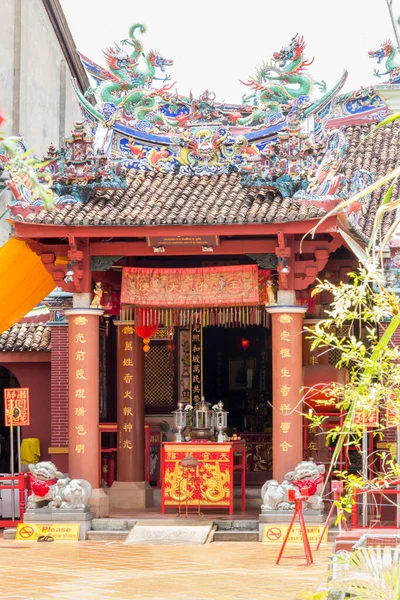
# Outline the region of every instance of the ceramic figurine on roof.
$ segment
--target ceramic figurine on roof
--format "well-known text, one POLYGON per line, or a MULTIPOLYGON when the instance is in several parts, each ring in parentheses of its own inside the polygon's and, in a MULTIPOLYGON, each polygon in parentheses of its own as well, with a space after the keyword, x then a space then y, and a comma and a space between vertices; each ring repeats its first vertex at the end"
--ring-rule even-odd
MULTIPOLYGON (((297 34, 291 41, 289 46, 283 47, 280 51, 273 54, 273 60, 268 64, 264 63, 258 70, 255 78, 251 78, 244 84, 250 87, 254 92, 243 96, 242 100, 244 104, 251 103, 259 108, 245 121, 249 124, 266 117, 270 113, 275 113, 279 112, 288 113, 294 105, 301 106, 303 110, 309 109, 309 113, 326 99, 331 97, 336 88, 327 94, 318 102, 313 104, 310 95, 314 85, 320 88, 321 92, 326 93, 326 82, 313 82, 312 78, 306 71, 307 67, 315 60, 307 61, 304 56, 305 44, 304 37, 297 34)), ((342 85, 341 81, 347 77, 345 73, 338 85, 342 85)))
POLYGON ((400 83, 400 66, 399 55, 396 46, 389 40, 385 40, 377 50, 367 52, 371 58, 376 58, 379 66, 384 60, 385 71, 381 72, 376 68, 373 74, 379 78, 386 77, 388 74, 389 78, 388 83, 395 84, 400 83))
POLYGON ((58 154, 54 150, 54 146, 50 146, 46 160, 46 169, 51 175, 53 187, 57 194, 56 203, 64 203, 68 201, 85 201, 93 189, 104 188, 117 188, 125 187, 125 170, 121 165, 114 162, 99 151, 95 152, 93 137, 89 135, 83 122, 77 120, 71 133, 70 137, 65 139, 65 146, 58 154))
POLYGON ((95 94, 97 103, 95 107, 75 88, 85 116, 95 138, 95 145, 99 145, 105 152, 124 159, 126 167, 142 170, 153 169, 176 173, 186 173, 188 167, 195 168, 196 173, 213 174, 220 171, 223 166, 229 171, 236 164, 251 170, 252 158, 245 163, 244 159, 262 152, 268 142, 268 138, 287 126, 286 114, 294 107, 310 114, 316 114, 316 122, 320 124, 329 112, 329 103, 345 82, 346 73, 332 90, 313 104, 309 95, 313 83, 309 75, 303 72, 309 63, 304 58, 304 39, 296 35, 290 45, 274 55, 275 65, 262 67, 256 78, 248 82, 255 90, 242 105, 218 103, 214 93, 207 90, 197 98, 181 95, 172 90, 168 75, 164 75, 165 68, 173 63, 158 53, 152 52, 143 55, 143 43, 135 36, 146 31, 143 25, 135 24, 130 29, 128 38, 104 52, 107 65, 106 69, 81 56, 82 63, 96 84, 88 90, 87 95, 95 94), (208 157, 204 161, 198 152, 193 152, 193 144, 198 144, 198 134, 193 132, 194 128, 203 130, 205 126, 210 132, 211 139, 221 127, 229 132, 224 142, 222 156, 213 156, 213 167, 208 157), (243 136, 248 140, 249 151, 244 151, 243 136), (129 45, 134 50, 129 54, 123 49, 129 45), (147 67, 139 66, 144 55, 147 67), (190 154, 190 165, 183 157, 190 154), (162 82, 161 87, 156 87, 157 79, 162 82), (188 147, 182 149, 187 137, 188 147), (233 156, 236 147, 240 152, 233 156), (325 117, 319 114, 324 109, 325 117))
MULTIPOLYGON (((83 122, 77 121, 70 137, 65 139, 65 147, 57 151, 52 143, 42 163, 35 158, 31 159, 36 168, 30 172, 29 176, 21 170, 20 166, 14 168, 13 162, 7 159, 5 163, 9 174, 9 178, 6 184, 14 195, 9 206, 44 206, 43 196, 36 188, 40 182, 48 184, 53 204, 58 205, 86 201, 94 189, 125 188, 125 168, 121 164, 110 159, 100 152, 94 152, 93 137, 89 135, 83 122)), ((23 140, 19 139, 20 153, 25 154, 26 150, 23 140)))
POLYGON ((256 78, 251 78, 244 84, 252 88, 254 92, 242 97, 244 105, 250 102, 255 105, 269 105, 271 112, 276 112, 286 105, 290 106, 290 101, 302 97, 307 97, 312 88, 312 81, 309 75, 303 72, 313 61, 307 62, 304 57, 305 42, 303 37, 296 35, 287 47, 283 47, 279 52, 275 52, 271 64, 263 64, 257 72, 256 78))

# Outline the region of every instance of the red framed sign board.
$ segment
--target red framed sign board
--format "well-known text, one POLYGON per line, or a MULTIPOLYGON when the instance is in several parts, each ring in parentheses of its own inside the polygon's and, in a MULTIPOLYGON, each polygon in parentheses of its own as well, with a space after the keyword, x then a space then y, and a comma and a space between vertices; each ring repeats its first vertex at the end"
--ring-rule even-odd
POLYGON ((4 391, 5 424, 8 428, 11 424, 11 409, 13 412, 12 426, 29 426, 30 424, 29 388, 6 388, 4 391))
POLYGON ((356 410, 354 417, 353 424, 363 426, 367 428, 373 428, 379 426, 379 414, 378 410, 369 411, 361 409, 362 410, 356 410))

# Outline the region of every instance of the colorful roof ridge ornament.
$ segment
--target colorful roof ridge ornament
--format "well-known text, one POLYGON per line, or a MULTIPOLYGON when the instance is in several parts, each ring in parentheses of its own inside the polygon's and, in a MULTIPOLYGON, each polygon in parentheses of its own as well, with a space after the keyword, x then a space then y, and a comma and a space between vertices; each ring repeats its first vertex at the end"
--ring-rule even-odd
POLYGON ((59 152, 55 151, 54 146, 50 145, 47 156, 45 157, 46 163, 45 170, 51 176, 53 188, 57 195, 55 203, 60 204, 75 202, 86 202, 94 189, 124 188, 126 170, 120 162, 112 160, 99 150, 94 149, 94 138, 89 134, 83 121, 76 121, 69 137, 65 139, 65 146, 59 152))
POLYGON ((241 105, 218 103, 213 92, 207 89, 198 97, 180 95, 174 88, 164 70, 173 63, 154 52, 144 53, 143 44, 136 34, 145 32, 145 26, 137 23, 130 28, 128 38, 105 51, 106 69, 81 55, 82 63, 96 84, 83 96, 75 87, 84 114, 95 138, 95 145, 121 159, 125 167, 140 170, 154 170, 175 175, 212 175, 241 170, 247 173, 254 171, 254 163, 259 162, 261 154, 276 133, 288 126, 288 116, 293 110, 301 112, 301 119, 315 111, 325 110, 326 116, 315 118, 319 128, 329 112, 329 103, 340 90, 346 79, 346 73, 334 88, 314 103, 310 95, 313 85, 325 92, 325 84, 314 82, 306 70, 311 63, 304 58, 305 41, 302 36, 296 35, 288 46, 275 53, 271 64, 264 63, 257 75, 246 84, 255 89, 241 105), (92 106, 84 96, 95 94, 96 106, 92 106), (128 45, 134 50, 129 54, 125 49, 128 45))

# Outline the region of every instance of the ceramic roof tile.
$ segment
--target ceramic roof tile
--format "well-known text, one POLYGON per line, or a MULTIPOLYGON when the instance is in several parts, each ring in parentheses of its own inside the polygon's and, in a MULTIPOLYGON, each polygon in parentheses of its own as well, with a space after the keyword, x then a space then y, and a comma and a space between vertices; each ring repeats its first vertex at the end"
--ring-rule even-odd
POLYGON ((97 190, 86 205, 76 204, 30 214, 23 219, 27 222, 60 225, 120 225, 124 226, 137 225, 206 224, 256 223, 291 220, 296 221, 312 217, 312 213, 318 214, 322 210, 316 206, 314 211, 304 210, 301 203, 275 196, 266 188, 242 186, 240 175, 236 173, 208 176, 180 176, 150 172, 138 172, 133 170, 128 173, 126 190, 97 190))
POLYGON ((51 328, 42 323, 18 323, 0 335, 0 351, 6 352, 43 351, 48 351, 51 349, 50 336, 51 328))
MULTIPOLYGON (((349 144, 345 159, 345 177, 349 182, 360 168, 370 172, 375 180, 381 178, 400 165, 400 122, 394 122, 376 130, 366 139, 367 134, 371 132, 371 127, 365 126, 354 126, 346 128, 346 137, 349 144)), ((375 216, 380 203, 389 186, 387 184, 371 194, 369 198, 364 200, 363 206, 357 223, 353 228, 356 232, 361 234, 366 240, 371 234, 375 216)), ((390 227, 395 216, 395 210, 384 217, 382 223, 382 230, 385 234, 390 227)), ((396 184, 391 197, 396 200, 400 185, 396 184)))

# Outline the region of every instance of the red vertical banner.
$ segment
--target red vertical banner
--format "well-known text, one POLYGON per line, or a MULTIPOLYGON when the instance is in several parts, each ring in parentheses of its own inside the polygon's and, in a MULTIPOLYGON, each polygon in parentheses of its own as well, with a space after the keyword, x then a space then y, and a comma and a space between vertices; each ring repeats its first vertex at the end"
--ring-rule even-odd
POLYGON ((116 322, 118 329, 117 376, 117 482, 131 482, 144 481, 145 449, 144 411, 144 356, 142 339, 135 332, 135 328, 131 322, 116 322))
POLYGON ((99 456, 100 456, 98 427, 99 423, 99 317, 103 314, 101 310, 91 309, 73 309, 66 311, 69 321, 69 471, 71 478, 80 478, 88 480, 94 488, 98 488, 100 484, 99 456))
POLYGON ((301 462, 303 455, 303 426, 301 398, 302 380, 302 333, 303 317, 306 309, 299 307, 283 307, 275 306, 268 309, 272 316, 273 387, 273 478, 282 481, 286 473, 294 468, 298 462, 301 462))
POLYGON ((135 442, 134 435, 134 379, 135 375, 134 352, 134 342, 135 330, 132 324, 118 324, 118 330, 117 373, 117 392, 118 398, 117 413, 118 435, 118 453, 117 476, 118 481, 132 481, 133 455, 133 450, 135 442))

